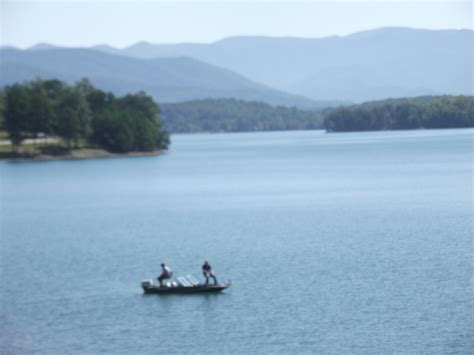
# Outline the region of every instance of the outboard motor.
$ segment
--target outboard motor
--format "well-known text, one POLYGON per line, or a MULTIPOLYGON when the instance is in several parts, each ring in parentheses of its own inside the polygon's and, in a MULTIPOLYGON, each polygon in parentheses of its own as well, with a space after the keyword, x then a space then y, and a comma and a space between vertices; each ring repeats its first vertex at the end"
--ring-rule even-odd
POLYGON ((144 289, 151 287, 153 284, 152 280, 145 280, 141 282, 141 287, 144 289))

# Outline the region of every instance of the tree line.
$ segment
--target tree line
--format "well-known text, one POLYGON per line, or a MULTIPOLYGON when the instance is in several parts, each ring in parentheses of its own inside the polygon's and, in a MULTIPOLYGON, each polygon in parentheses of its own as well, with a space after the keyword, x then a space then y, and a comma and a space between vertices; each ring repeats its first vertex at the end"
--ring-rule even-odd
POLYGON ((327 131, 333 132, 352 131, 389 130, 427 128, 451 128, 474 127, 474 96, 427 96, 414 98, 393 99, 371 102, 335 109, 328 112, 324 120, 324 125, 327 131))
POLYGON ((255 102, 232 99, 205 99, 171 104, 160 104, 163 124, 170 132, 231 132, 254 131, 289 130, 322 129, 323 117, 321 111, 305 111, 293 107, 273 106, 260 102, 255 102))
POLYGON ((72 86, 58 80, 37 80, 6 86, 0 94, 0 108, 2 119, 2 125, 11 140, 13 149, 17 151, 22 142, 28 138, 36 138, 40 136, 51 136, 60 137, 69 149, 86 144, 105 149, 112 152, 151 151, 159 149, 166 149, 169 143, 168 133, 162 128, 159 116, 159 108, 152 98, 144 93, 130 94, 123 97, 117 97, 110 93, 104 92, 94 87, 87 79, 83 79, 72 86))
POLYGON ((470 127, 474 127, 474 96, 432 96, 376 101, 356 105, 316 111, 305 111, 293 107, 273 106, 259 102, 252 102, 234 99, 209 99, 157 105, 151 97, 142 92, 121 97, 97 89, 85 78, 71 86, 58 80, 38 80, 8 86, 0 91, 0 128, 6 131, 16 152, 24 139, 42 136, 60 137, 68 149, 85 145, 91 145, 113 152, 152 151, 159 149, 166 149, 169 143, 168 132, 223 132, 322 129, 335 132, 346 131, 470 127))

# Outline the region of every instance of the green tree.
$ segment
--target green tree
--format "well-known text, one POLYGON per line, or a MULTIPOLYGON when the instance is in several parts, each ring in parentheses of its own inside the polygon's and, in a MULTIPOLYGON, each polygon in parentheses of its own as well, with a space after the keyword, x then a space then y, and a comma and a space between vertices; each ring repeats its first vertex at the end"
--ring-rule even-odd
POLYGON ((121 111, 126 113, 129 117, 133 117, 133 120, 130 120, 131 126, 134 136, 134 150, 139 151, 152 151, 158 149, 166 149, 169 143, 169 138, 166 132, 162 129, 159 117, 159 106, 155 103, 151 97, 142 92, 132 95, 127 95, 116 102, 121 111))
POLYGON ((152 98, 142 92, 116 99, 113 94, 104 92, 93 87, 88 79, 82 79, 72 87, 57 80, 38 80, 22 84, 18 84, 5 88, 5 106, 4 111, 5 125, 16 151, 24 138, 36 137, 41 133, 51 133, 62 138, 69 148, 73 146, 78 147, 81 140, 86 140, 95 145, 115 152, 142 151, 152 151, 158 149, 166 149, 169 143, 168 133, 162 129, 159 117, 159 108, 152 98))
POLYGON ((110 151, 122 153, 132 151, 135 143, 134 138, 134 134, 129 119, 126 114, 117 110, 109 109, 111 110, 104 110, 94 118, 93 125, 94 130, 93 139, 94 143, 110 151))
POLYGON ((83 78, 77 82, 76 83, 74 87, 81 95, 87 99, 87 96, 92 94, 97 91, 98 91, 92 84, 88 78, 83 78))
POLYGON ((54 120, 55 113, 53 103, 53 101, 49 98, 41 80, 33 81, 29 86, 30 97, 28 130, 32 136, 36 139, 40 133, 46 134, 50 133, 52 123, 54 120))
POLYGON ((146 95, 144 92, 140 92, 136 94, 130 94, 125 96, 118 101, 119 105, 124 108, 133 110, 136 112, 141 112, 145 118, 151 121, 156 121, 158 117, 159 111, 159 107, 150 96, 146 95))
POLYGON ((27 136, 29 117, 31 111, 30 106, 30 97, 28 89, 25 86, 18 84, 5 87, 5 101, 6 101, 4 113, 5 125, 5 129, 7 130, 12 146, 13 151, 17 152, 21 143, 27 136))
POLYGON ((79 138, 88 138, 91 129, 90 125, 91 117, 91 113, 87 102, 77 89, 70 88, 65 89, 60 97, 57 109, 57 121, 56 132, 60 137, 64 139, 68 147, 71 148, 73 141, 76 148, 79 146, 79 138))
POLYGON ((5 120, 4 116, 5 106, 5 95, 4 90, 0 90, 0 130, 5 130, 5 120))

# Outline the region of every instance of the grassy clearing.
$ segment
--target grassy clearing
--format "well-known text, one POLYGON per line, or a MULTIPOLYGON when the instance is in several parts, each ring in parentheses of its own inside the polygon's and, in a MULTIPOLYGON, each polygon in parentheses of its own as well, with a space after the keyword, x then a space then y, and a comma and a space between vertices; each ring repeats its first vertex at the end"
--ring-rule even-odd
POLYGON ((0 145, 0 158, 35 157, 42 155, 59 156, 70 155, 72 151, 81 152, 84 150, 83 154, 87 154, 87 152, 96 150, 95 148, 86 146, 85 141, 79 141, 80 147, 71 149, 70 150, 62 140, 56 137, 50 137, 46 140, 40 138, 35 141, 31 139, 24 140, 19 147, 17 152, 13 152, 11 143, 4 142, 8 139, 8 135, 6 138, 0 138, 3 141, 0 145))
POLYGON ((19 148, 18 152, 14 153, 10 144, 6 144, 0 145, 0 158, 3 156, 26 155, 30 155, 32 156, 40 154, 48 150, 65 150, 60 144, 56 143, 44 143, 40 144, 28 143, 23 143, 19 148))
POLYGON ((49 142, 44 140, 39 139, 35 142, 30 139, 23 141, 17 152, 13 152, 11 144, 6 144, 5 139, 0 146, 0 159, 24 159, 45 160, 68 159, 79 159, 100 158, 126 156, 153 156, 160 155, 162 151, 140 152, 116 153, 106 151, 103 149, 88 145, 85 140, 79 140, 79 148, 68 148, 63 141, 56 137, 50 137, 49 142))

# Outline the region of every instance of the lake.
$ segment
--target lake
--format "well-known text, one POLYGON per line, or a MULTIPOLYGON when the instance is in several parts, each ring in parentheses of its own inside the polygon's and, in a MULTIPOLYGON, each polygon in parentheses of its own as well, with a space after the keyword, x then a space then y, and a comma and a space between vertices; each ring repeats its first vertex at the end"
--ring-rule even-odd
POLYGON ((468 354, 473 348, 472 236, 473 232, 473 129, 326 134, 322 131, 175 135, 168 153, 157 157, 38 162, 1 162, 1 298, 0 353, 37 354, 276 353, 391 353, 468 354), (163 296, 141 294, 140 281, 157 276, 162 260, 172 266, 175 276, 193 274, 201 280, 200 266, 208 259, 220 281, 232 280, 232 288, 219 295, 163 296))

